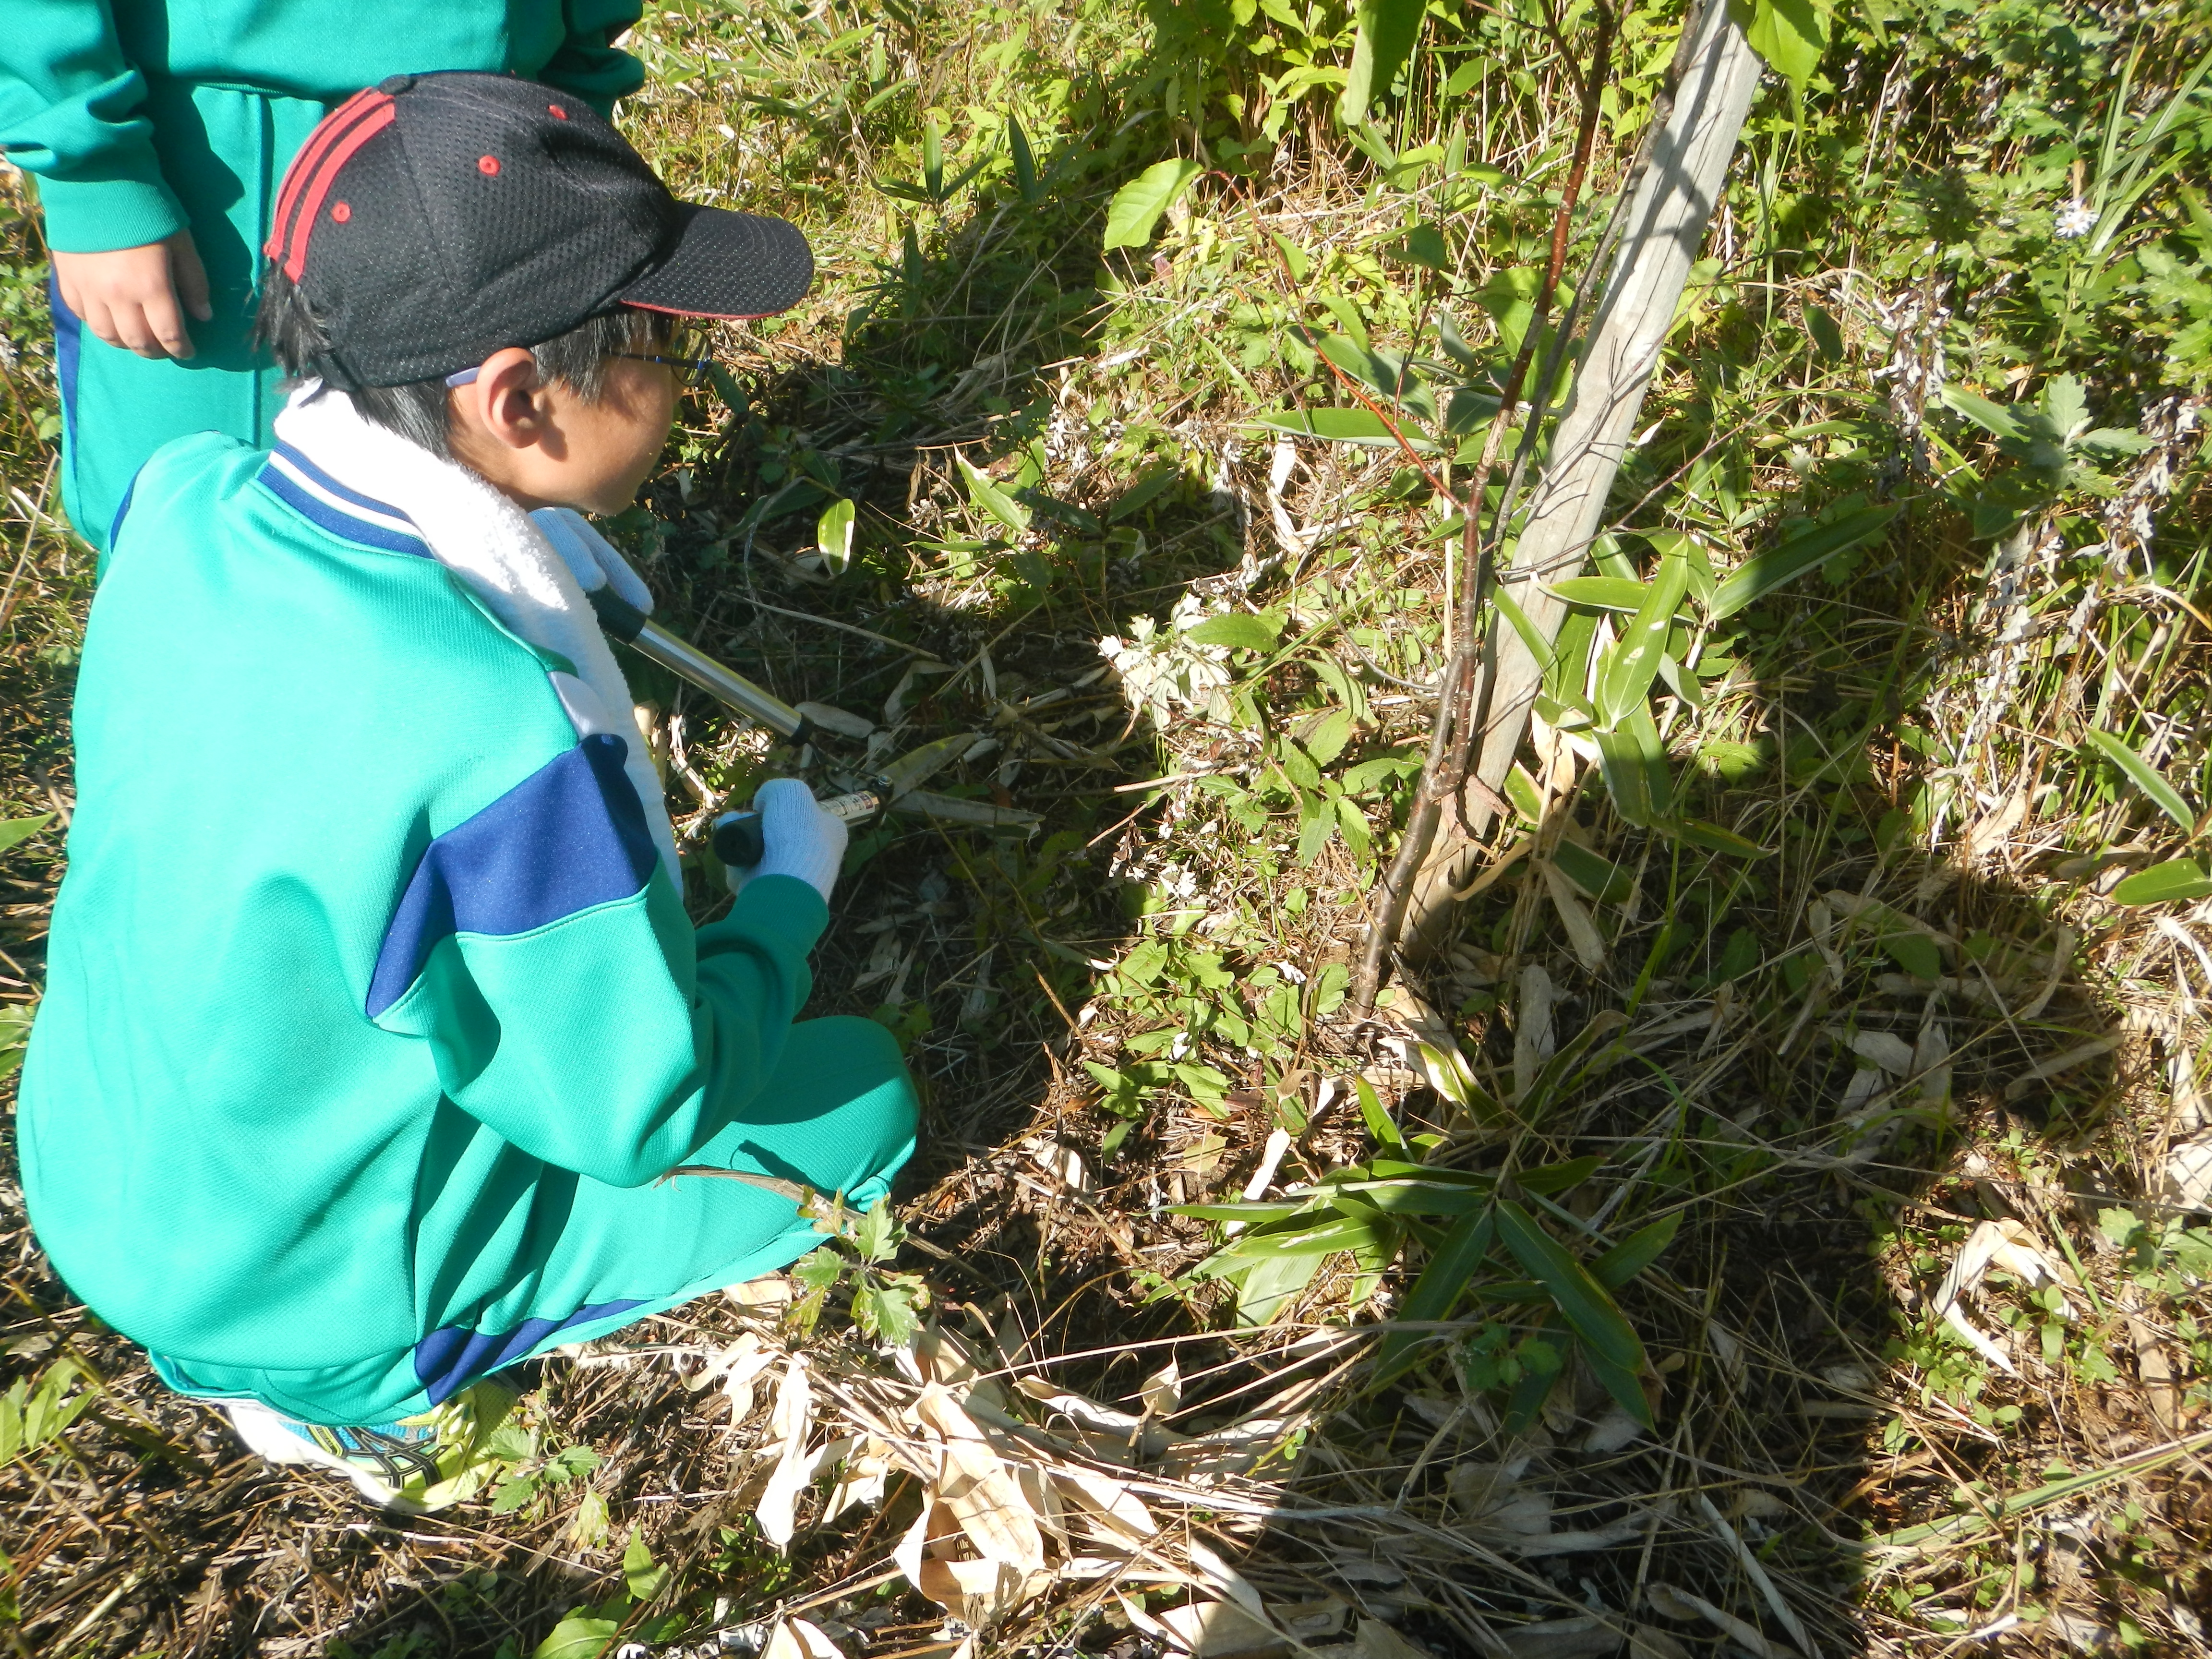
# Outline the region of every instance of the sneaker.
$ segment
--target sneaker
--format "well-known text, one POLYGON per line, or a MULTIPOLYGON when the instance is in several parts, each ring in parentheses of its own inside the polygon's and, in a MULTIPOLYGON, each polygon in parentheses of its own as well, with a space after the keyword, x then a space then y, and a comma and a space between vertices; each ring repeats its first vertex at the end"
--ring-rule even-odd
POLYGON ((516 1393, 497 1382, 485 1379, 462 1391, 426 1413, 380 1425, 333 1428, 289 1418, 258 1401, 240 1398, 219 1402, 247 1448, 272 1464, 313 1466, 345 1476, 372 1504, 404 1513, 425 1513, 462 1501, 480 1490, 501 1461, 487 1454, 487 1443, 515 1404, 516 1393))

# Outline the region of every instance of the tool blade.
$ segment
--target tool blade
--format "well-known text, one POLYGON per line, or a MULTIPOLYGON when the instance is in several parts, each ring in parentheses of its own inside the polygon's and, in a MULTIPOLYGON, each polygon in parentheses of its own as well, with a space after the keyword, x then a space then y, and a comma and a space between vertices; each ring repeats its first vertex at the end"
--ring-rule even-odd
POLYGON ((887 765, 878 776, 878 786, 887 808, 948 765, 963 757, 981 738, 981 733, 971 732, 941 738, 911 751, 887 765))

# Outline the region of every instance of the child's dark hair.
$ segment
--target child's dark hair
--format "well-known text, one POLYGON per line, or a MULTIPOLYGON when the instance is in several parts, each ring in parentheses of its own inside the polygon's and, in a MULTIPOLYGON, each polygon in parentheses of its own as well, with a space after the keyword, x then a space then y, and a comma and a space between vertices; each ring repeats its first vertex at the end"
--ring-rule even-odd
MULTIPOLYGON (((673 337, 675 319, 663 313, 625 307, 589 319, 572 331, 530 347, 540 376, 563 382, 586 402, 597 403, 605 393, 605 362, 616 353, 661 351, 673 337)), ((288 375, 300 380, 316 374, 315 360, 331 349, 328 331, 295 283, 277 266, 270 266, 264 276, 255 328, 255 343, 272 354, 288 375)), ((394 386, 356 388, 349 395, 363 417, 443 459, 452 459, 447 410, 448 387, 443 380, 430 380, 394 386)))

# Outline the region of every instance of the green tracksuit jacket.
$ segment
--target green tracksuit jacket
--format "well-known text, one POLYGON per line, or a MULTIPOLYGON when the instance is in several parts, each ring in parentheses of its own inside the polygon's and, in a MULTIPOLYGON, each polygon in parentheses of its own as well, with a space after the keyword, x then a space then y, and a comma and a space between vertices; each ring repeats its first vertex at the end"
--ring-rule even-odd
POLYGON ((811 886, 785 876, 750 883, 726 919, 694 931, 654 847, 617 735, 579 737, 548 674, 569 670, 502 629, 390 508, 343 489, 295 451, 260 452, 211 434, 169 445, 141 473, 91 611, 75 708, 78 799, 17 1119, 24 1184, 33 1225, 61 1276, 103 1318, 148 1347, 176 1387, 252 1395, 315 1422, 374 1424, 423 1409, 502 1366, 785 1264, 820 1242, 786 1196, 727 1179, 655 1180, 683 1164, 739 1168, 871 1202, 911 1150, 915 1103, 894 1041, 870 1020, 794 1021, 827 908, 811 886))
POLYGON ((73 524, 94 546, 105 548, 112 520, 140 464, 169 439, 206 429, 264 445, 281 400, 273 372, 250 350, 252 304, 275 197, 291 156, 331 106, 391 74, 450 70, 517 72, 568 89, 605 112, 642 82, 641 66, 611 44, 641 14, 635 0, 7 0, 0 8, 0 152, 37 179, 49 246, 72 252, 139 246, 189 226, 209 273, 215 317, 191 325, 197 355, 187 362, 143 360, 98 341, 55 302, 57 366, 64 403, 64 495, 73 524))

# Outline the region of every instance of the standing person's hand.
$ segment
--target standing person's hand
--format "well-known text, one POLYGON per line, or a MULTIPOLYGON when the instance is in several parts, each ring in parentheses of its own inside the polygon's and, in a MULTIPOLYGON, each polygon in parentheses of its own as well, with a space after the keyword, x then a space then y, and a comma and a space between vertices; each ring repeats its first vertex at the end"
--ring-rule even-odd
POLYGON ((183 313, 204 323, 212 318, 208 281, 189 229, 180 229, 160 241, 135 247, 94 252, 53 252, 52 258, 57 285, 65 306, 95 335, 107 343, 150 359, 190 359, 195 353, 183 313))

